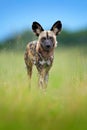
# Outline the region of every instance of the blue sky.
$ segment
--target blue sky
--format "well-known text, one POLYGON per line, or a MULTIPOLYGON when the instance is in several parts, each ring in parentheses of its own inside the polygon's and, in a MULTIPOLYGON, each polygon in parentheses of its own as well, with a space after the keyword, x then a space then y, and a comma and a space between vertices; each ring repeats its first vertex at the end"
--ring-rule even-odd
POLYGON ((76 30, 84 28, 87 28, 87 0, 0 0, 0 39, 3 39, 10 35, 22 30, 31 28, 31 27, 33 21, 38 21, 44 28, 45 29, 50 29, 50 28, 55 21, 60 20, 62 21, 63 27, 64 28, 71 30, 76 30))

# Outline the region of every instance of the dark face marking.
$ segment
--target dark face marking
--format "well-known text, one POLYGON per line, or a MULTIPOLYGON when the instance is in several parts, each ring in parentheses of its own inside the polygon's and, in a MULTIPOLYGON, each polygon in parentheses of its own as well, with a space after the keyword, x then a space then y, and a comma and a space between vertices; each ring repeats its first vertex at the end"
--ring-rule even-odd
POLYGON ((46 36, 41 38, 41 44, 42 48, 46 51, 50 51, 54 46, 54 39, 51 35, 50 37, 48 32, 46 32, 46 36))
POLYGON ((46 36, 48 39, 48 32, 46 32, 46 36))

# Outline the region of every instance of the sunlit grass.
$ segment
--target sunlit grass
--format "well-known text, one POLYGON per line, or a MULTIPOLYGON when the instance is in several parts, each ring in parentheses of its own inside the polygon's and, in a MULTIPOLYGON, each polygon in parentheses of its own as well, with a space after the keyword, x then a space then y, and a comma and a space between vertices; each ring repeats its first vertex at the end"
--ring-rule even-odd
POLYGON ((0 52, 0 130, 8 129, 9 130, 28 130, 26 129, 33 130, 86 130, 87 128, 87 56, 85 52, 84 54, 84 50, 85 49, 76 47, 77 48, 59 48, 55 53, 55 57, 53 66, 50 72, 48 86, 46 94, 45 94, 37 88, 37 82, 38 78, 36 69, 34 68, 32 79, 32 86, 31 91, 29 90, 28 85, 28 79, 24 62, 24 55, 23 53, 9 52, 0 52))

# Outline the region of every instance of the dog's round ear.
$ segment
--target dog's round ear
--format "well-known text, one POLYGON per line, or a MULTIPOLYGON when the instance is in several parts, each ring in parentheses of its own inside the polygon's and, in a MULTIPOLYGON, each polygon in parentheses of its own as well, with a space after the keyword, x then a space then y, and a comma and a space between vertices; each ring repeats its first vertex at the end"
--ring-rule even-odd
POLYGON ((50 30, 54 32, 55 35, 59 34, 62 28, 62 24, 61 21, 56 21, 58 22, 55 22, 50 30))
POLYGON ((33 32, 37 35, 35 36, 39 36, 39 35, 43 30, 44 32, 44 30, 41 25, 37 22, 35 22, 37 21, 33 22, 32 27, 33 32))

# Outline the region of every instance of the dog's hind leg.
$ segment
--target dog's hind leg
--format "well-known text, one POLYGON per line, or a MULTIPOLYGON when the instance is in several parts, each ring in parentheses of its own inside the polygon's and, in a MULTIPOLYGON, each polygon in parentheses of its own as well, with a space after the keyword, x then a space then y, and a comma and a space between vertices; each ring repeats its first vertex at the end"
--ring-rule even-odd
POLYGON ((32 65, 26 65, 27 69, 27 73, 29 78, 29 88, 31 88, 31 82, 32 70, 32 65))
POLYGON ((26 51, 24 57, 25 62, 27 70, 27 72, 29 80, 29 88, 31 88, 31 82, 32 70, 33 65, 29 57, 29 51, 26 51))
POLYGON ((31 79, 32 73, 32 66, 29 66, 28 64, 27 69, 27 73, 30 79, 31 79))

